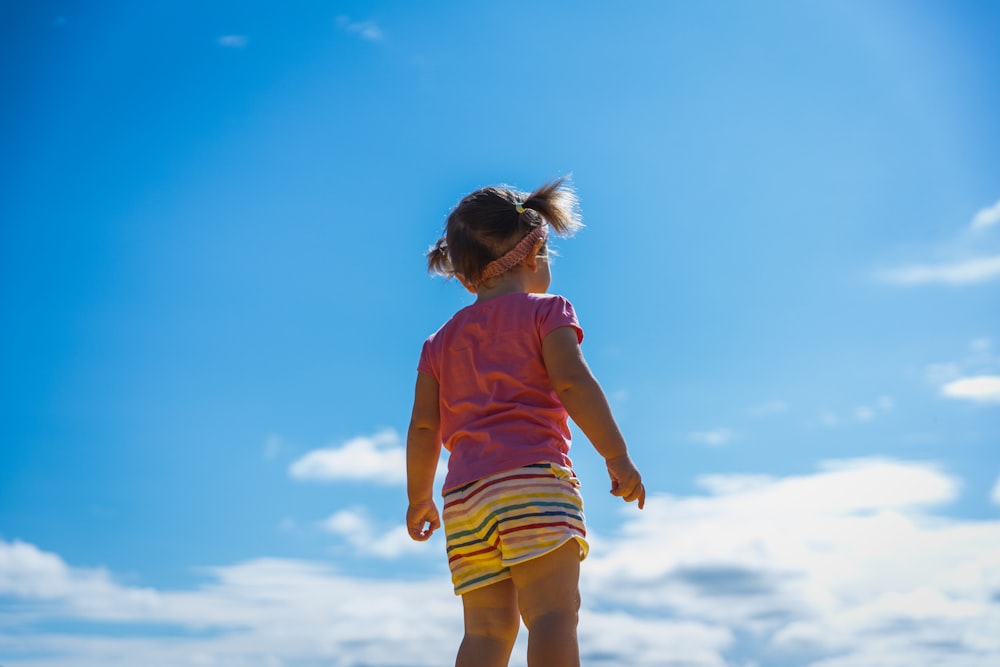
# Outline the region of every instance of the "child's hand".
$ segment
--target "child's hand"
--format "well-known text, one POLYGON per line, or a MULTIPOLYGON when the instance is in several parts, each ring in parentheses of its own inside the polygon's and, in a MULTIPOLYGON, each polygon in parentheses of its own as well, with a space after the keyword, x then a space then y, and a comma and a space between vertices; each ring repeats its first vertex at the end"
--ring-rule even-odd
POLYGON ((433 500, 428 500, 423 502, 410 504, 407 511, 406 521, 409 534, 414 541, 426 541, 441 525, 439 513, 433 500))
POLYGON ((621 497, 627 502, 638 501, 638 506, 640 510, 644 507, 645 495, 645 489, 639 472, 628 455, 623 455, 605 460, 611 481, 611 494, 621 497))

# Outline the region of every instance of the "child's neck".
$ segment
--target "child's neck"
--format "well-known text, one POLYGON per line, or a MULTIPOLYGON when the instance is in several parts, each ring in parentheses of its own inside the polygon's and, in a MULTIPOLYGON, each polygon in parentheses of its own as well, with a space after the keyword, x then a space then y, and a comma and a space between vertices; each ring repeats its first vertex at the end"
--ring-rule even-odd
POLYGON ((483 285, 479 285, 476 289, 477 298, 476 303, 488 300, 502 295, 519 292, 524 293, 529 292, 527 281, 527 277, 521 267, 516 268, 494 279, 483 285))

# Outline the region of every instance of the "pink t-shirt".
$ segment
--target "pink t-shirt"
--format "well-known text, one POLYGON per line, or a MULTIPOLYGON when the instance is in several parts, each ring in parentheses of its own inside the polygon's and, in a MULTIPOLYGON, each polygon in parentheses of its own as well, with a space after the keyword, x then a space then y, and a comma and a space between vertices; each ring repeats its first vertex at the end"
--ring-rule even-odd
POLYGON ((448 472, 443 489, 449 490, 490 475, 534 463, 551 462, 569 467, 570 434, 565 410, 552 388, 543 360, 542 341, 553 330, 567 325, 576 329, 578 340, 582 341, 583 335, 571 303, 561 296, 545 294, 510 293, 468 306, 459 311, 424 343, 417 371, 435 377, 440 387, 440 422, 443 445, 450 453, 448 472))

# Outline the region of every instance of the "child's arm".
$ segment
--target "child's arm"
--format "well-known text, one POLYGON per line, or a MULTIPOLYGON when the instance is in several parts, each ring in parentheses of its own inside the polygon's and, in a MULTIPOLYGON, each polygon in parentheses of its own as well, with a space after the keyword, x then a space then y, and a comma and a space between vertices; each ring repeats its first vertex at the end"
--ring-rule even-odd
POLYGON ((441 525, 439 513, 433 499, 433 485, 441 448, 439 414, 439 385, 433 377, 424 373, 418 373, 412 414, 407 436, 407 480, 409 504, 406 520, 408 532, 413 539, 419 541, 427 540, 441 525))
POLYGON ((605 395, 599 384, 587 365, 579 345, 576 329, 567 326, 555 329, 543 339, 542 348, 545 365, 554 390, 570 416, 584 433, 599 453, 605 458, 612 484, 611 493, 629 502, 637 499, 640 510, 644 506, 645 490, 639 473, 628 454, 626 443, 616 423, 605 395))

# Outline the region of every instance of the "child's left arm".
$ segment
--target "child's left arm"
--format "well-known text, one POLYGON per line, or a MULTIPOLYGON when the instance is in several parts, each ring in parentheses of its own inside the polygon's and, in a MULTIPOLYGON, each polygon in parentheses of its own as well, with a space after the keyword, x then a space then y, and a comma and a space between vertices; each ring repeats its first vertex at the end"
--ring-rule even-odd
POLYGON ((418 373, 412 414, 407 436, 407 481, 409 505, 406 520, 408 532, 413 540, 426 541, 441 524, 439 513, 433 499, 433 484, 441 449, 439 399, 439 384, 433 377, 424 373, 418 373))

